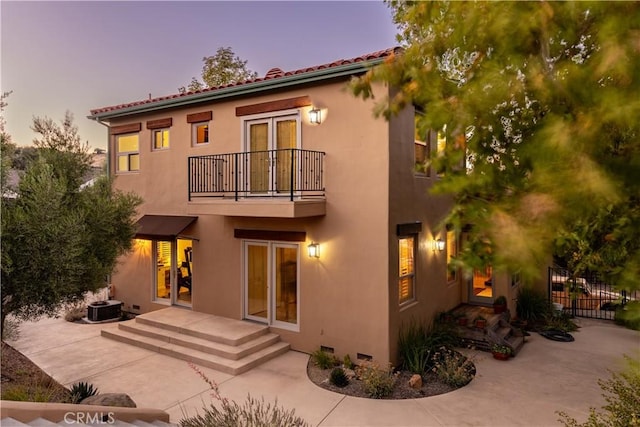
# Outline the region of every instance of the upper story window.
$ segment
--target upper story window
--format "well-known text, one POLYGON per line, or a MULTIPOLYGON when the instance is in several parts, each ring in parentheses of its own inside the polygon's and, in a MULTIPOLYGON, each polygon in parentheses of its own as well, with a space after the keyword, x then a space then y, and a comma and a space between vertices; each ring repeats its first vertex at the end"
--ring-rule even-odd
POLYGON ((399 279, 398 283, 399 301, 400 305, 413 301, 415 298, 415 244, 416 236, 407 236, 399 239, 399 279))
POLYGON ((169 129, 156 129, 152 131, 153 150, 161 150, 169 148, 169 129))
POLYGON ((212 119, 212 111, 205 111, 203 112, 195 113, 187 115, 187 122, 192 124, 192 146, 200 146, 211 142, 210 123, 212 119))
POLYGON ((192 126, 192 145, 196 146, 209 143, 209 122, 203 122, 201 123, 194 123, 192 126))
POLYGON ((127 134, 116 135, 117 165, 117 172, 126 172, 139 171, 140 167, 139 140, 139 133, 127 134))
POLYGON ((430 147, 429 132, 424 132, 420 130, 419 122, 423 114, 417 110, 414 116, 414 149, 415 173, 421 175, 429 175, 429 164, 428 166, 430 147))

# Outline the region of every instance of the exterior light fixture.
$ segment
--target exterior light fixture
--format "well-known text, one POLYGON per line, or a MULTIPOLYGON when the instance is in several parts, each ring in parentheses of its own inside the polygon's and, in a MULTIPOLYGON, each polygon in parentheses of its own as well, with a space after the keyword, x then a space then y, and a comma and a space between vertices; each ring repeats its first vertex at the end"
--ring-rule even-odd
POLYGON ((320 258, 320 246, 318 243, 312 242, 312 243, 308 245, 308 256, 311 258, 320 258))
POLYGON ((432 249, 435 253, 436 249, 438 251, 443 251, 445 248, 445 243, 442 239, 438 238, 438 239, 432 241, 432 249))
POLYGON ((314 108, 309 111, 309 119, 310 123, 315 124, 320 124, 321 122, 321 110, 316 108, 314 108))

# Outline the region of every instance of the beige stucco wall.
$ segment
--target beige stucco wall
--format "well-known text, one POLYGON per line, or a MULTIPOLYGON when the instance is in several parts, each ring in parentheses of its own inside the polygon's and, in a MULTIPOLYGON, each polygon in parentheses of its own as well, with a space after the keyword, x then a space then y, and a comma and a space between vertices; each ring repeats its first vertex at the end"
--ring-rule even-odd
MULTIPOLYGON (((323 109, 323 124, 311 125, 306 122, 308 107, 302 107, 302 148, 326 152, 324 163, 326 194, 326 216, 294 219, 234 217, 215 215, 200 215, 197 221, 182 234, 196 237, 193 246, 193 310, 211 313, 238 319, 242 319, 242 240, 234 238, 234 228, 306 232, 307 242, 300 242, 300 331, 296 332, 274 329, 295 349, 311 353, 321 345, 335 348, 336 355, 350 354, 354 360, 357 353, 371 355, 382 363, 389 362, 388 295, 389 266, 387 262, 389 245, 388 178, 388 122, 372 118, 372 103, 357 99, 344 90, 345 81, 256 97, 146 115, 112 122, 112 126, 142 122, 140 137, 140 172, 116 175, 116 187, 135 191, 144 199, 139 214, 188 215, 187 180, 187 156, 243 151, 241 118, 234 115, 237 106, 309 95, 314 105, 323 109), (211 143, 201 147, 191 147, 191 125, 186 122, 186 114, 213 110, 210 132, 211 143), (169 151, 151 152, 151 133, 145 126, 147 120, 160 119, 173 116, 169 151), (305 248, 312 240, 321 243, 321 259, 309 259, 305 248)), ((165 307, 151 301, 152 288, 151 244, 139 243, 132 253, 124 257, 112 279, 116 287, 116 297, 124 301, 127 309, 138 313, 165 307), (139 306, 140 310, 132 310, 133 305, 139 306)), ((378 95, 383 96, 384 88, 377 87, 378 95)))

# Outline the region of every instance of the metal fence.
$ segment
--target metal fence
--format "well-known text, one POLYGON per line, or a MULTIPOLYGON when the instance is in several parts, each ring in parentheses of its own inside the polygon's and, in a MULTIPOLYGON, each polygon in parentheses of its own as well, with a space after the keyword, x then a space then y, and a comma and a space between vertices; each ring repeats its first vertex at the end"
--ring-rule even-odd
POLYGON ((636 294, 629 295, 624 291, 619 291, 603 281, 594 273, 584 274, 579 277, 575 277, 566 269, 554 267, 550 267, 548 271, 548 286, 550 300, 554 303, 561 304, 563 311, 575 316, 603 319, 614 319, 616 309, 621 307, 628 302, 630 298, 637 298, 636 294))
POLYGON ((195 197, 214 197, 239 199, 253 197, 287 197, 291 200, 298 198, 324 196, 324 152, 296 149, 282 149, 276 150, 233 153, 189 157, 188 162, 189 186, 189 200, 195 197))

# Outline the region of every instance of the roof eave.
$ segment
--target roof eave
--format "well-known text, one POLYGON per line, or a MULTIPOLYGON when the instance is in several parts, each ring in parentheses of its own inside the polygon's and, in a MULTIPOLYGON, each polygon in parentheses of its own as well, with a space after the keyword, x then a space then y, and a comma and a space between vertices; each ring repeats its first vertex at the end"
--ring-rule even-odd
POLYGON ((376 58, 376 59, 316 70, 308 72, 234 86, 172 98, 155 102, 132 106, 110 111, 100 112, 86 117, 93 120, 108 120, 136 114, 152 112, 168 108, 176 108, 209 101, 213 101, 271 90, 285 88, 297 85, 363 73, 382 62, 386 58, 376 58))

